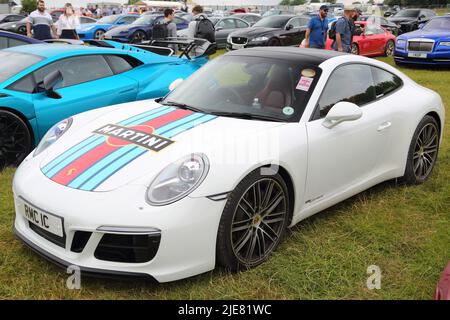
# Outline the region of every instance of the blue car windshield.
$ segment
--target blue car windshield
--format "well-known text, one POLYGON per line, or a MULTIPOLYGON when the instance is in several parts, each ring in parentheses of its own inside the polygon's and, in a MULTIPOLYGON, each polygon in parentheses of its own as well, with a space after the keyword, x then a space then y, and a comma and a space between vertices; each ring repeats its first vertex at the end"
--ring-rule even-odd
POLYGON ((36 55, 15 52, 5 51, 0 51, 0 61, 7 61, 7 63, 0 63, 0 83, 8 79, 31 66, 45 59, 44 58, 36 55))
POLYGON ((442 17, 440 18, 436 18, 429 21, 423 28, 423 30, 427 31, 440 30, 450 31, 450 17, 442 17))
POLYGON ((110 16, 106 16, 102 18, 97 21, 98 24, 114 24, 115 22, 119 17, 118 15, 112 15, 110 16))

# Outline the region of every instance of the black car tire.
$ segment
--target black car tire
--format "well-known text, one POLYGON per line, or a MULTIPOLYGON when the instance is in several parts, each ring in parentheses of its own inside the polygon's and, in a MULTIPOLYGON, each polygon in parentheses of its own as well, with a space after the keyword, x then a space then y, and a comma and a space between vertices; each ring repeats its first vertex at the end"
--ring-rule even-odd
POLYGON ((352 43, 350 47, 350 51, 352 54, 359 55, 359 48, 358 44, 354 43, 352 43))
POLYGON ((139 30, 135 32, 134 32, 131 38, 131 43, 141 43, 143 41, 147 40, 147 37, 144 31, 139 30))
POLYGON ((94 34, 94 38, 95 40, 99 40, 104 36, 105 32, 103 29, 101 29, 97 30, 94 34))
POLYGON ((6 167, 19 165, 32 150, 33 142, 32 135, 25 121, 15 114, 6 110, 0 110, 0 170, 6 167))
POLYGON ((269 39, 268 44, 268 46, 281 46, 281 44, 280 40, 276 38, 271 38, 273 39, 269 39))
POLYGON ((271 175, 261 175, 261 169, 256 169, 245 177, 229 195, 219 223, 216 247, 217 263, 229 270, 234 271, 254 267, 266 261, 283 239, 289 222, 290 214, 290 206, 289 195, 286 183, 280 174, 275 172, 271 175))
POLYGON ((434 117, 426 115, 419 123, 413 135, 408 152, 406 167, 404 176, 400 179, 401 181, 411 185, 420 184, 424 182, 431 174, 436 163, 439 149, 440 131, 438 123, 434 117))
POLYGON ((28 34, 27 33, 26 28, 25 26, 20 26, 18 29, 18 33, 24 35, 28 34))
POLYGON ((389 57, 394 55, 395 48, 395 44, 393 40, 388 40, 386 43, 385 47, 384 54, 386 57, 389 57))

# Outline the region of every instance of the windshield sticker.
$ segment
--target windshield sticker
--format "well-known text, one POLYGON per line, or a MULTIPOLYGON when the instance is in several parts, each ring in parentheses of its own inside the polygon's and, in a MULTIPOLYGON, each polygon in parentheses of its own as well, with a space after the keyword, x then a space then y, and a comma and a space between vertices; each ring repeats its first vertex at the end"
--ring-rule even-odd
POLYGON ((313 78, 316 74, 316 72, 312 69, 304 69, 301 71, 301 75, 305 77, 313 78))
POLYGON ((302 76, 299 81, 296 87, 297 90, 308 91, 311 86, 314 79, 312 78, 302 76))
POLYGON ((282 109, 283 114, 289 116, 295 113, 293 112, 295 111, 294 108, 290 107, 291 106, 287 106, 282 109))

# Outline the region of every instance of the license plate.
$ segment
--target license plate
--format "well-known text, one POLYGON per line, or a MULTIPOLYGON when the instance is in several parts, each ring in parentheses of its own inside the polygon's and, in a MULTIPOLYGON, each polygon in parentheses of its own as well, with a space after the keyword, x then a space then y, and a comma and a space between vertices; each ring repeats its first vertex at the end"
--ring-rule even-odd
POLYGON ((409 53, 408 56, 412 58, 427 58, 427 54, 425 53, 409 53))
POLYGON ((25 218, 32 223, 44 230, 58 236, 63 237, 64 235, 63 222, 62 218, 49 213, 39 209, 33 206, 26 202, 22 202, 22 213, 25 218))
POLYGON ((242 44, 232 44, 232 49, 236 50, 243 49, 244 49, 244 46, 246 45, 242 44))

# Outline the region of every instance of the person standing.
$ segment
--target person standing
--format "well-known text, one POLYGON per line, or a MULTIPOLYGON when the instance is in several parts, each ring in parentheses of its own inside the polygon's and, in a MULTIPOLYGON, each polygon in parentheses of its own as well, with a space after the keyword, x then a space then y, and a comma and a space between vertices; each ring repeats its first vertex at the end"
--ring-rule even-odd
POLYGON ((66 3, 64 7, 64 12, 59 18, 57 24, 57 34, 59 38, 69 39, 73 39, 80 40, 76 30, 80 25, 79 18, 75 14, 73 7, 70 3, 66 3))
POLYGON ((56 36, 56 29, 53 23, 52 17, 46 10, 45 4, 44 0, 37 0, 37 9, 30 14, 28 18, 26 26, 27 32, 27 36, 30 38, 34 38, 40 40, 52 39, 54 34, 56 36))
POLYGON ((305 47, 323 49, 325 48, 325 44, 328 27, 328 21, 327 17, 329 9, 328 5, 322 5, 319 10, 319 15, 312 17, 308 23, 305 38, 305 47))
POLYGON ((188 28, 188 38, 195 38, 197 31, 197 25, 200 19, 207 19, 207 17, 203 12, 203 7, 198 5, 197 5, 193 7, 192 11, 193 17, 191 22, 189 23, 188 28))
POLYGON ((339 18, 336 23, 335 27, 336 35, 336 39, 332 45, 333 50, 341 52, 345 52, 350 53, 350 49, 352 36, 352 30, 350 20, 352 19, 354 10, 352 6, 344 6, 344 13, 343 17, 339 18))
MULTIPOLYGON (((177 26, 174 21, 175 19, 175 13, 173 9, 168 8, 164 10, 164 22, 167 26, 167 37, 172 38, 176 38, 177 36, 177 26)), ((178 48, 177 44, 172 44, 168 46, 175 51, 175 54, 177 52, 178 48)))

